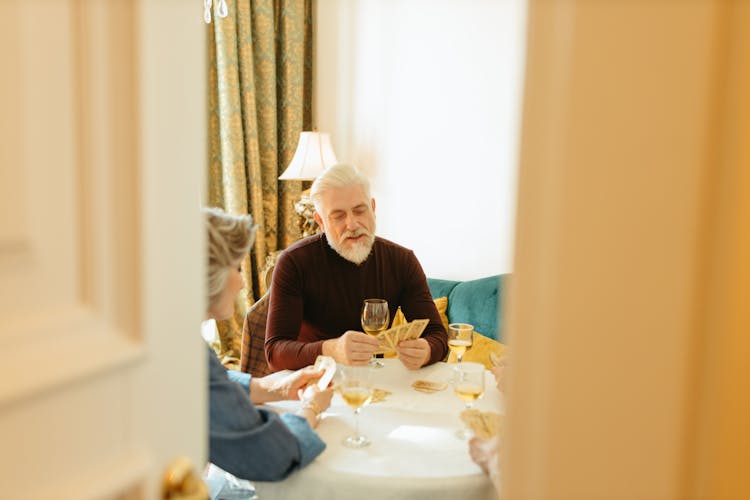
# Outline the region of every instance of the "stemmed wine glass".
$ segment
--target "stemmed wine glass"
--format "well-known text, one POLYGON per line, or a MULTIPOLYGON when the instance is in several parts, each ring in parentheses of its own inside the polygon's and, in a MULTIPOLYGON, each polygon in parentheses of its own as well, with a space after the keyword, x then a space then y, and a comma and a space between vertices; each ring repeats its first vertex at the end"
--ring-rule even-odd
MULTIPOLYGON (((465 404, 465 410, 471 409, 475 401, 482 397, 484 393, 485 369, 484 365, 480 363, 467 362, 458 364, 456 370, 456 377, 454 383, 454 392, 465 404)), ((472 436, 472 432, 467 426, 457 432, 457 436, 462 439, 466 439, 472 436)))
MULTIPOLYGON (((383 299, 372 298, 364 300, 361 313, 361 325, 365 333, 373 337, 377 337, 377 335, 388 328, 390 318, 389 313, 388 302, 383 299)), ((372 367, 381 368, 385 366, 374 357, 374 354, 369 363, 372 367)))
POLYGON ((371 378, 372 369, 369 365, 349 366, 339 365, 338 370, 340 374, 339 383, 339 390, 345 402, 354 409, 354 432, 345 438, 342 443, 346 446, 352 448, 361 448, 369 445, 371 440, 359 432, 359 426, 358 417, 362 407, 370 401, 373 393, 371 378))
POLYGON ((473 345, 473 333, 474 329, 471 324, 457 323, 449 324, 448 341, 449 348, 456 356, 458 363, 461 363, 464 353, 473 345))

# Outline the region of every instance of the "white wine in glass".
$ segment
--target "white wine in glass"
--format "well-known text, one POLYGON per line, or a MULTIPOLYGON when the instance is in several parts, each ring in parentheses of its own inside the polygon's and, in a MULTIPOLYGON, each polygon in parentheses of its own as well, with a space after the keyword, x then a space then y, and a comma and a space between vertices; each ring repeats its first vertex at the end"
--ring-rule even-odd
POLYGON ((372 390, 366 387, 348 387, 341 389, 342 397, 347 404, 355 410, 365 405, 372 396, 372 390))
MULTIPOLYGON (((385 299, 365 299, 363 303, 361 314, 361 325, 365 333, 373 337, 377 337, 377 335, 388 328, 390 317, 388 303, 385 299)), ((377 368, 384 367, 374 356, 370 361, 370 365, 377 368)))
POLYGON ((371 383, 371 368, 369 365, 359 366, 347 366, 339 365, 340 376, 339 383, 339 390, 344 400, 354 411, 354 432, 343 440, 344 445, 351 448, 360 448, 370 445, 370 440, 366 436, 360 433, 358 417, 362 407, 368 403, 372 397, 373 391, 371 383))
MULTIPOLYGON (((476 401, 484 395, 485 368, 483 364, 467 362, 457 365, 456 372, 456 377, 454 383, 454 392, 458 398, 464 402, 466 410, 471 409, 476 401)), ((472 436, 472 432, 465 427, 457 432, 457 436, 462 439, 466 439, 472 436)))
POLYGON ((467 404, 467 408, 474 402, 480 398, 483 394, 483 388, 476 384, 468 382, 460 382, 454 385, 454 393, 467 404))
POLYGON ((469 324, 459 323, 454 323, 449 325, 448 338, 448 344, 449 348, 456 356, 458 363, 461 363, 464 354, 473 344, 473 326, 469 324))

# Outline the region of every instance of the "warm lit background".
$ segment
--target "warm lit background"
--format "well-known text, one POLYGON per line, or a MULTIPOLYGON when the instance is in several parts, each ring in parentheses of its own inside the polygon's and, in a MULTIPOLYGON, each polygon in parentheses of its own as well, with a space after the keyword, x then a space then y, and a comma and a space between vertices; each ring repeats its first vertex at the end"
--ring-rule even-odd
POLYGON ((314 112, 317 128, 330 132, 339 160, 356 164, 371 175, 377 205, 378 233, 414 250, 429 277, 452 279, 473 279, 512 271, 518 148, 524 63, 526 2, 519 0, 407 0, 322 0, 315 3, 314 112))
MULTIPOLYGON (((317 127, 331 132, 340 159, 359 163, 374 175, 382 233, 414 248, 431 276, 468 278, 513 270, 506 306, 512 351, 504 487, 508 500, 621 500, 745 499, 750 431, 750 341, 750 97, 750 2, 743 0, 648 1, 530 0, 528 14, 513 1, 318 1, 317 127)), ((0 2, 0 39, 4 48, 0 81, 0 192, 3 212, 0 247, 0 498, 152 498, 171 456, 184 455, 201 465, 206 459, 205 363, 198 327, 202 314, 202 233, 197 205, 206 179, 206 33, 199 1, 7 0, 0 2)))

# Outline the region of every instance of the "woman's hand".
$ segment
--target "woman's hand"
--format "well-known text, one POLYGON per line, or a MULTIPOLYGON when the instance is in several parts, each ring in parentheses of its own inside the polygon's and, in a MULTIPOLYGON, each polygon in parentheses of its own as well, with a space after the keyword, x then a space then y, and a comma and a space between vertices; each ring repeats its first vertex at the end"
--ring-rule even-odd
POLYGON ((318 413, 321 413, 329 408, 330 406, 333 395, 333 388, 331 387, 321 391, 316 385, 311 385, 299 390, 299 398, 302 402, 303 408, 306 404, 310 404, 313 406, 317 406, 318 413))
POLYGON ((508 363, 508 356, 503 356, 498 360, 496 365, 493 361, 493 366, 490 370, 495 378, 497 388, 499 391, 504 393, 505 389, 505 382, 508 363))
POLYGON ((500 491, 499 468, 500 438, 496 436, 487 440, 474 437, 469 442, 469 454, 471 458, 489 477, 498 492, 500 491))
POLYGON ((485 473, 489 475, 491 469, 497 465, 497 461, 499 444, 499 440, 497 437, 486 440, 474 437, 469 442, 469 454, 471 458, 485 473))
POLYGON ((317 369, 312 366, 308 366, 274 381, 270 388, 271 392, 276 395, 278 400, 286 399, 293 400, 300 399, 301 390, 319 379, 324 373, 324 369, 317 369))
POLYGON ((268 402, 288 399, 293 400, 299 399, 300 390, 319 379, 324 373, 324 369, 317 369, 312 366, 309 366, 291 373, 282 377, 269 375, 265 377, 251 379, 251 399, 253 403, 260 404, 268 402))
POLYGON ((298 396, 302 403, 301 410, 297 413, 306 418, 311 427, 315 428, 318 422, 318 418, 322 412, 329 408, 333 395, 333 388, 331 387, 321 391, 316 384, 312 384, 303 389, 299 389, 298 396))

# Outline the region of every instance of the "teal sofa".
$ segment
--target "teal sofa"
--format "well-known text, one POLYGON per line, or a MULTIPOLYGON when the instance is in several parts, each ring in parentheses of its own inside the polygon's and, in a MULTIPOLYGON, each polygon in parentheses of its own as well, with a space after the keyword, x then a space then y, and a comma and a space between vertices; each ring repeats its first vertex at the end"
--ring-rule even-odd
POLYGON ((503 288, 510 274, 501 274, 473 280, 461 281, 427 278, 428 285, 433 298, 448 297, 448 302, 446 314, 450 323, 468 323, 473 325, 476 332, 503 343, 502 328, 503 318, 500 308, 503 288))

